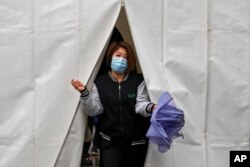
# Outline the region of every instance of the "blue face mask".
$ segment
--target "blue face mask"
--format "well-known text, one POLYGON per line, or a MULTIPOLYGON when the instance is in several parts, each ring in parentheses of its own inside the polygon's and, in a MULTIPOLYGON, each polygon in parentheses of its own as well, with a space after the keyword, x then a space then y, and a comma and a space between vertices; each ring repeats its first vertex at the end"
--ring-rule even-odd
POLYGON ((127 64, 127 60, 125 58, 121 57, 114 57, 113 55, 111 63, 111 69, 115 72, 120 73, 124 73, 126 70, 128 65, 127 64))

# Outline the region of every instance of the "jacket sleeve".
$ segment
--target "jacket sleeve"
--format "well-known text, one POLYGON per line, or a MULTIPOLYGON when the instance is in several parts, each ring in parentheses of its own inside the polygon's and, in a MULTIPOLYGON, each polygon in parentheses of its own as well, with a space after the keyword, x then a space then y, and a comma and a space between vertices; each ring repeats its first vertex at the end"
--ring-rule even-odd
POLYGON ((135 110, 137 114, 140 114, 145 117, 150 117, 152 114, 152 110, 154 103, 150 102, 150 100, 146 86, 145 81, 144 81, 138 86, 137 90, 137 94, 135 110))
POLYGON ((103 107, 100 100, 98 91, 96 86, 94 83, 91 93, 86 89, 81 92, 80 100, 81 102, 81 109, 85 112, 90 116, 94 116, 99 115, 103 112, 103 107))

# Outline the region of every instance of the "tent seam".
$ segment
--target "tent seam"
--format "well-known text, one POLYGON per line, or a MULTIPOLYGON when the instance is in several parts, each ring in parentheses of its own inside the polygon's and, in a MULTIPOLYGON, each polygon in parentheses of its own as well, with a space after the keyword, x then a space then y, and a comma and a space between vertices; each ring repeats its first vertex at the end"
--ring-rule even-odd
MULTIPOLYGON (((161 17, 162 21, 162 28, 161 26, 162 32, 162 39, 161 44, 162 42, 162 48, 161 63, 162 68, 163 72, 163 73, 165 77, 166 84, 163 85, 167 87, 167 90, 170 94, 171 90, 170 92, 170 87, 168 81, 167 72, 165 68, 164 67, 165 50, 165 1, 163 0, 162 3, 162 10, 161 8, 162 14, 161 12, 162 19, 161 17)), ((172 149, 172 167, 175 167, 175 150, 173 146, 172 149)))
POLYGON ((206 45, 206 75, 205 96, 205 108, 204 119, 205 123, 204 127, 204 131, 205 153, 205 166, 208 167, 208 148, 207 144, 208 130, 208 97, 208 89, 209 89, 208 85, 209 75, 208 77, 209 69, 209 61, 208 63, 210 47, 209 44, 209 39, 210 35, 208 29, 209 31, 209 25, 208 21, 209 21, 208 11, 208 7, 209 3, 208 0, 206 0, 205 7, 205 15, 206 13, 205 19, 206 19, 205 23, 206 23, 205 27, 206 27, 205 31, 206 33, 205 37, 206 45))
MULTIPOLYGON (((171 94, 171 92, 168 80, 167 73, 167 68, 164 68, 165 48, 165 1, 163 0, 162 3, 163 3, 162 6, 162 13, 163 11, 162 16, 162 35, 163 33, 162 38, 162 51, 161 64, 162 68, 165 78, 164 80, 166 81, 166 84, 163 85, 166 86, 167 91, 171 94)), ((167 58, 166 60, 166 65, 167 63, 167 58)))
POLYGON ((35 114, 36 105, 35 86, 35 59, 36 55, 35 48, 35 36, 36 32, 35 25, 35 0, 32 0, 31 2, 32 8, 32 12, 31 10, 32 14, 31 18, 32 20, 32 40, 33 44, 32 47, 33 63, 33 86, 32 84, 34 93, 33 96, 33 112, 32 116, 33 124, 32 129, 33 127, 32 131, 33 135, 32 136, 33 151, 32 160, 33 167, 35 167, 35 149, 36 151, 35 144, 35 114))

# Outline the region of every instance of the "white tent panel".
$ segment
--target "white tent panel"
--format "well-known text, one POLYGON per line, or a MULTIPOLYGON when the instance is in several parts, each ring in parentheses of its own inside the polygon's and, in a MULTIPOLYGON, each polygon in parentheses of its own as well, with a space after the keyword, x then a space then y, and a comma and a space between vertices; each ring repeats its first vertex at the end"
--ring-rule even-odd
POLYGON ((75 108, 77 105, 77 98, 76 94, 72 94, 73 89, 69 86, 72 76, 76 75, 78 70, 78 59, 76 53, 76 42, 74 30, 68 30, 64 32, 58 32, 50 31, 46 32, 42 31, 37 32, 36 47, 35 72, 36 70, 35 101, 35 162, 36 166, 44 166, 46 165, 53 166, 53 165, 63 142, 73 115, 75 108), (51 158, 51 162, 47 161, 51 158))
POLYGON ((118 17, 121 5, 119 0, 110 0, 104 3, 100 0, 96 1, 88 0, 81 0, 80 3, 79 27, 79 43, 80 65, 80 72, 79 76, 82 81, 86 84, 104 48, 105 44, 106 44, 115 24, 115 22, 118 17))
MULTIPOLYGON (((110 0, 104 3, 100 0, 92 1, 94 0, 81 0, 78 5, 80 6, 78 10, 79 14, 79 26, 77 27, 78 31, 78 42, 79 48, 78 52, 79 57, 78 62, 79 67, 77 76, 75 75, 76 79, 79 79, 90 88, 101 64, 102 57, 99 56, 102 55, 103 57, 103 50, 113 29, 121 7, 120 1, 116 0, 110 0)), ((84 135, 86 121, 86 115, 82 113, 81 109, 77 108, 66 137, 62 146, 55 165, 57 167, 79 166, 81 162, 81 158, 84 135)))
POLYGON ((86 121, 86 116, 82 111, 78 104, 78 107, 71 124, 69 130, 61 148, 60 153, 59 153, 54 166, 57 167, 61 167, 76 166, 76 167, 80 166, 82 158, 82 153, 85 129, 86 121))
POLYGON ((178 106, 184 110, 186 123, 183 130, 184 140, 180 139, 176 140, 172 149, 172 155, 174 158, 161 164, 163 167, 165 163, 173 166, 182 167, 189 161, 189 166, 201 167, 206 166, 205 143, 204 139, 206 95, 207 73, 207 35, 206 22, 207 18, 206 11, 206 1, 186 1, 168 1, 164 3, 164 20, 162 21, 164 25, 164 68, 166 71, 166 77, 168 80, 170 91, 174 97, 178 106))
POLYGON ((16 163, 22 163, 26 166, 31 166, 33 162, 32 160, 33 152, 33 142, 32 144, 33 136, 33 118, 34 114, 33 111, 34 107, 33 102, 34 93, 33 80, 33 65, 32 44, 32 40, 30 36, 30 32, 10 30, 6 30, 0 29, 0 52, 5 54, 1 54, 0 69, 0 76, 1 80, 0 84, 1 88, 0 99, 0 155, 0 166, 15 166, 16 163), (22 162, 24 158, 27 161, 22 162))
POLYGON ((77 10, 79 7, 78 0, 43 0, 41 1, 34 1, 33 4, 34 12, 34 16, 35 28, 39 30, 49 31, 53 30, 62 31, 66 31, 66 30, 71 28, 76 30, 76 27, 78 23, 77 17, 78 19, 78 10, 77 10))
POLYGON ((163 29, 161 22, 162 17, 161 8, 162 4, 161 1, 154 2, 149 0, 145 1, 133 1, 127 0, 125 3, 125 7, 131 31, 135 46, 140 65, 146 82, 147 83, 147 87, 151 96, 152 101, 156 102, 159 97, 164 90, 168 90, 168 86, 163 77, 164 75, 159 76, 159 74, 164 74, 163 67, 162 69, 163 58, 162 54, 163 50, 162 45, 162 33, 163 29), (138 10, 142 8, 144 10, 138 10))
POLYGON ((30 30, 32 28, 33 18, 32 20, 33 15, 33 11, 32 0, 22 0, 22 1, 21 5, 19 0, 10 0, 12 1, 6 0, 1 0, 0 7, 0 28, 3 29, 8 28, 6 29, 18 30, 22 30, 26 28, 30 30))
POLYGON ((207 110, 207 144, 207 157, 208 167, 219 166, 229 166, 229 150, 250 150, 250 145, 249 141, 250 117, 249 113, 250 109, 249 104, 250 95, 249 91, 250 75, 250 59, 249 55, 250 51, 250 45, 249 41, 250 37, 249 21, 250 12, 249 8, 250 4, 249 0, 244 0, 239 3, 232 1, 219 0, 221 1, 210 0, 209 3, 209 26, 209 48, 208 52, 209 64, 209 70, 207 110))
POLYGON ((77 13, 76 9, 78 5, 76 1, 66 0, 60 1, 54 0, 52 1, 34 1, 33 7, 34 9, 34 50, 35 62, 34 66, 35 72, 35 108, 34 127, 35 131, 34 138, 34 166, 53 166, 61 147, 73 116, 78 99, 77 94, 72 94, 72 89, 69 87, 72 76, 76 76, 78 73, 77 37, 76 39, 77 33, 76 28, 77 24, 76 19, 77 13))
POLYGON ((33 66, 34 62, 33 53, 33 42, 31 34, 32 32, 31 26, 32 26, 31 18, 32 14, 31 0, 25 0, 23 5, 19 5, 17 0, 9 1, 5 0, 0 2, 0 83, 1 90, 0 93, 0 166, 15 166, 18 164, 22 164, 25 166, 32 166, 33 162, 33 118, 34 114, 33 111, 34 107, 33 103, 34 101, 33 66))
POLYGON ((207 47, 206 20, 206 13, 201 11, 206 11, 206 2, 188 1, 143 1, 132 1, 127 0, 125 4, 129 22, 131 26, 131 30, 143 73, 152 99, 158 99, 159 95, 162 91, 167 90, 173 95, 177 104, 184 110, 187 121, 183 131, 185 138, 184 140, 176 140, 175 146, 169 152, 164 154, 159 153, 156 149, 150 149, 147 162, 147 166, 183 166, 188 160, 191 166, 201 167, 206 165, 205 160, 204 147, 205 149, 204 136, 205 103, 206 101, 207 63, 206 51, 207 47), (199 158, 199 164, 195 159, 199 158), (145 10, 138 10, 140 8, 145 10))

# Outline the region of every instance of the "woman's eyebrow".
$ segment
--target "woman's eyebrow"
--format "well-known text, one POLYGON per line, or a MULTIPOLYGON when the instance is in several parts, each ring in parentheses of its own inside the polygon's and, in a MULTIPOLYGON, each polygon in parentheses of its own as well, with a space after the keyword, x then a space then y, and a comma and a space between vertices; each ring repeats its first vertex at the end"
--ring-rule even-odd
MULTIPOLYGON (((122 53, 118 51, 116 52, 115 53, 124 54, 122 53)), ((127 55, 127 53, 126 53, 123 55, 127 55)))

